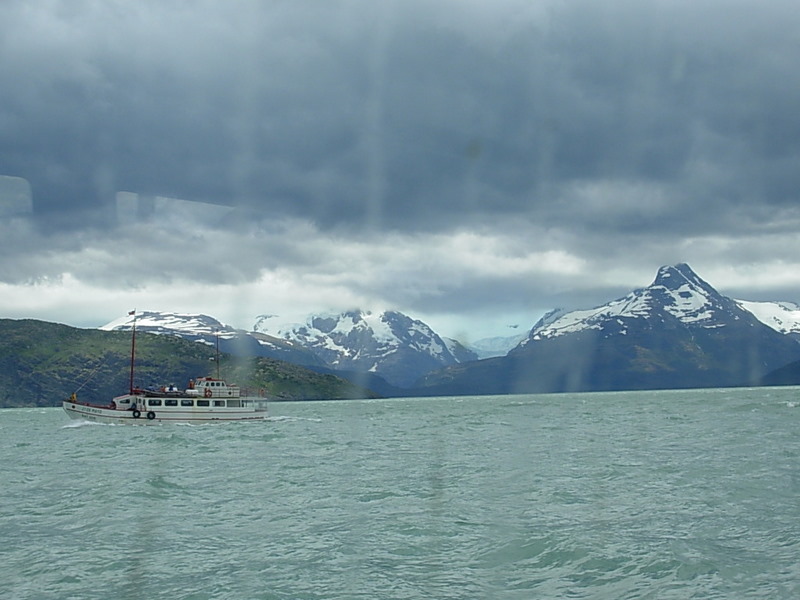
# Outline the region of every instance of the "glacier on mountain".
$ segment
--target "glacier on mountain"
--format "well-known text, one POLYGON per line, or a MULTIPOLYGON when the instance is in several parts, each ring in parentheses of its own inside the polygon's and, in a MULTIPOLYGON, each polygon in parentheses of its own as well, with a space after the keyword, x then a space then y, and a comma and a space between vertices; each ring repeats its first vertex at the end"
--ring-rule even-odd
POLYGON ((737 303, 757 317, 760 321, 779 332, 783 333, 800 340, 800 305, 792 302, 771 302, 736 300, 737 303))

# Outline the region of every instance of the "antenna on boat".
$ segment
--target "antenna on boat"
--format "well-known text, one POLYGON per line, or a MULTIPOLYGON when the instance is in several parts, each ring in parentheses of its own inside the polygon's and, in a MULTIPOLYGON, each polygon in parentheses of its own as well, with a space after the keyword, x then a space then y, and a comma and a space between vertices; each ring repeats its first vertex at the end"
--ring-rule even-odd
POLYGON ((219 330, 215 330, 216 342, 216 363, 217 379, 220 380, 220 365, 219 342, 219 330))
POLYGON ((132 334, 131 350, 130 371, 130 380, 129 391, 131 395, 133 395, 134 387, 134 374, 135 356, 136 318, 136 311, 134 310, 128 313, 129 316, 133 315, 132 334))

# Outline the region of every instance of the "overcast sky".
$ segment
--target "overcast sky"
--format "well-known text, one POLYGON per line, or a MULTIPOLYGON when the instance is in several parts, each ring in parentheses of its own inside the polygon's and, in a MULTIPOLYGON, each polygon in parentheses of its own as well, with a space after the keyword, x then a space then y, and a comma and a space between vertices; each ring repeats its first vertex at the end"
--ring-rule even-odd
POLYGON ((738 298, 800 301, 800 15, 796 2, 739 0, 233 0, 181 1, 3 0, 0 11, 0 318, 37 318, 85 327, 102 325, 133 309, 206 313, 234 326, 250 328, 259 314, 295 315, 351 309, 396 309, 464 341, 528 329, 548 309, 592 307, 651 283, 660 265, 686 262, 721 292, 738 298))

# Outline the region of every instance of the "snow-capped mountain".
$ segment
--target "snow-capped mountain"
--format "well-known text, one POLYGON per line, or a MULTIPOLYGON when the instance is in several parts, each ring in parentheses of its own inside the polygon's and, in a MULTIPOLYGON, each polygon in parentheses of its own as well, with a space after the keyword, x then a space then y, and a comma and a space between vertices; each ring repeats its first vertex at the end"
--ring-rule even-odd
POLYGON ((800 341, 800 305, 790 302, 760 302, 740 300, 735 300, 738 304, 756 316, 761 322, 778 331, 800 341))
POLYGON ((376 313, 354 310, 338 314, 310 316, 305 323, 279 327, 276 331, 269 331, 269 317, 258 318, 253 330, 266 332, 309 349, 334 370, 377 373, 394 386, 407 387, 422 375, 434 369, 458 363, 463 360, 473 360, 478 357, 453 340, 445 341, 426 324, 396 311, 376 313))
POLYGON ((527 339, 519 345, 523 347, 532 342, 587 330, 612 330, 624 335, 628 324, 635 323, 635 319, 673 318, 683 325, 693 328, 711 328, 722 327, 744 317, 747 311, 736 301, 721 295, 702 279, 686 264, 660 267, 654 282, 648 287, 636 290, 624 297, 592 309, 567 312, 553 310, 535 324, 527 339))
POLYGON ((779 332, 800 339, 800 306, 790 302, 757 302, 731 299, 721 295, 692 271, 688 265, 680 264, 673 267, 661 267, 652 286, 634 291, 625 297, 592 309, 567 312, 559 309, 549 312, 535 324, 523 346, 533 340, 549 338, 576 332, 585 329, 598 329, 607 325, 609 319, 617 319, 621 326, 625 319, 650 316, 654 308, 661 308, 687 326, 709 328, 724 326, 731 319, 737 320, 742 316, 736 306, 753 315, 761 322, 779 332))
POLYGON ((130 331, 135 320, 137 331, 165 335, 172 335, 213 346, 219 341, 220 351, 237 355, 266 356, 308 366, 317 366, 321 364, 314 354, 283 340, 261 333, 249 332, 229 326, 208 315, 203 315, 153 311, 138 311, 135 315, 131 314, 119 318, 101 327, 102 330, 130 331))
POLYGON ((134 314, 130 314, 119 318, 99 328, 108 331, 131 331, 135 320, 137 331, 159 334, 174 335, 191 338, 196 341, 214 345, 217 335, 221 339, 229 339, 235 337, 237 333, 236 329, 224 324, 212 317, 205 315, 171 313, 152 311, 141 311, 134 314))
MULTIPOLYGON (((505 356, 451 368, 426 376, 424 383, 432 393, 496 393, 608 390, 734 386, 759 383, 766 374, 800 358, 800 344, 774 326, 767 326, 741 303, 720 294, 685 264, 660 267, 653 284, 596 308, 569 312, 553 311, 536 323, 527 338, 505 356)), ((785 327, 789 319, 783 318, 781 322, 785 327)), ((762 305, 762 316, 769 311, 762 305)))

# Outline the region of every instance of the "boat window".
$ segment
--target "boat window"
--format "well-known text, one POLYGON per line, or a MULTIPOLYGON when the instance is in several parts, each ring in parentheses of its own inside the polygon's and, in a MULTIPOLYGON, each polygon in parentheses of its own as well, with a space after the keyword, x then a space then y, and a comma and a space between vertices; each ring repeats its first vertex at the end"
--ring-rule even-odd
POLYGON ((164 405, 167 406, 177 406, 178 404, 177 400, 175 399, 167 399, 164 401, 164 405))
POLYGON ((148 399, 148 402, 147 402, 149 406, 161 406, 162 404, 162 400, 160 399, 148 399))
POLYGON ((182 399, 181 402, 181 406, 187 407, 191 407, 194 405, 194 401, 191 399, 182 399))
POLYGON ((225 405, 225 401, 223 400, 215 400, 214 402, 214 406, 217 407, 224 407, 225 405))
POLYGON ((210 405, 208 400, 197 400, 197 406, 202 406, 207 407, 210 405))

